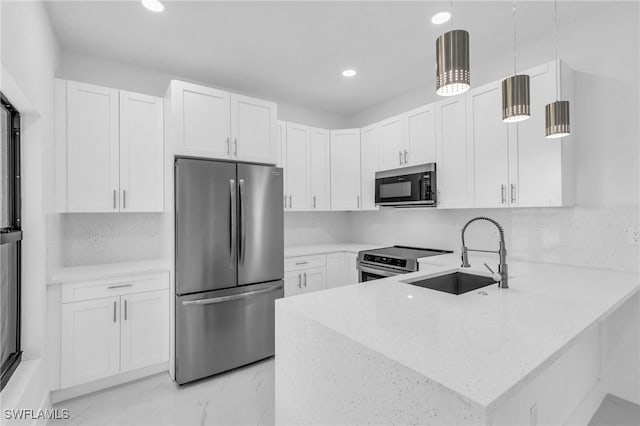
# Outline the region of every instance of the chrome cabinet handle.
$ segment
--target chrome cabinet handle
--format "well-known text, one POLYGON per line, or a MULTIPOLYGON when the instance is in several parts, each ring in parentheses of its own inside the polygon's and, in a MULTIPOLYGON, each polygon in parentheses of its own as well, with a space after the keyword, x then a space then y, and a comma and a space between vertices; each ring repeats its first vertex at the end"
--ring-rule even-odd
POLYGON ((124 319, 126 322, 127 318, 127 299, 125 299, 124 302, 124 319))
POLYGON ((504 204, 506 203, 506 187, 503 183, 503 185, 501 185, 501 203, 504 204))
POLYGON ((117 197, 115 188, 113 191, 113 209, 116 209, 117 198, 115 197, 117 197))
POLYGON ((239 193, 240 215, 240 248, 239 246, 240 254, 240 263, 244 264, 246 249, 246 226, 245 219, 246 215, 245 208, 245 195, 244 197, 245 189, 245 183, 244 179, 239 179, 239 193))
POLYGON ((316 197, 314 194, 313 199, 313 207, 315 210, 316 206, 316 197))
POLYGON ((304 275, 304 286, 306 289, 307 285, 307 275, 306 273, 302 274, 304 275))
POLYGON ((131 287, 134 285, 132 284, 122 284, 120 285, 114 285, 108 286, 108 289, 113 289, 122 288, 131 287))
POLYGON ((228 136, 226 139, 227 152, 228 156, 231 156, 230 147, 230 139, 228 136))
POLYGON ((289 208, 292 208, 292 195, 289 195, 289 208))
POLYGON ((298 274, 298 287, 301 288, 302 278, 301 279, 301 274, 298 274))
POLYGON ((404 164, 407 164, 408 162, 408 153, 406 149, 404 151, 404 164))
POLYGON ((126 209, 126 190, 123 190, 123 209, 126 209))
POLYGON ((114 301, 113 308, 113 322, 116 323, 116 309, 117 303, 118 302, 114 301))
POLYGON ((236 158, 238 155, 238 143, 237 138, 234 138, 234 154, 236 158))
POLYGON ((230 240, 229 247, 230 252, 229 254, 230 258, 230 262, 232 262, 235 250, 236 240, 237 239, 236 234, 236 210, 237 206, 236 199, 236 185, 234 179, 230 179, 229 183, 230 193, 230 213, 229 236, 230 240))
POLYGON ((304 265, 310 263, 307 261, 303 261, 299 262, 296 262, 295 265, 304 265))
POLYGON ((287 195, 285 194, 283 198, 284 198, 284 208, 287 208, 287 195))
POLYGON ((516 184, 511 184, 510 188, 511 196, 511 203, 515 203, 516 202, 515 185, 516 184))
POLYGON ((360 206, 360 197, 358 194, 357 199, 357 207, 359 210, 360 206))
POLYGON ((402 162, 402 151, 399 151, 399 165, 400 165, 404 164, 402 162))

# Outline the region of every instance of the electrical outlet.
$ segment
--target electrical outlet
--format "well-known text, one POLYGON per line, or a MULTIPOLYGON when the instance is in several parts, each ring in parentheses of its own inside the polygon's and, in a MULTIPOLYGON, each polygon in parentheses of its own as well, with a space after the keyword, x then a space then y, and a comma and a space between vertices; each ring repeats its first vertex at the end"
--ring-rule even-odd
POLYGON ((530 411, 530 426, 538 426, 538 412, 537 403, 535 403, 531 406, 530 411))
POLYGON ((96 244, 100 243, 101 239, 101 235, 99 233, 93 232, 90 235, 90 241, 92 244, 96 244))
POLYGON ((626 230, 626 235, 628 244, 634 246, 639 246, 640 244, 640 228, 636 227, 628 227, 626 230))

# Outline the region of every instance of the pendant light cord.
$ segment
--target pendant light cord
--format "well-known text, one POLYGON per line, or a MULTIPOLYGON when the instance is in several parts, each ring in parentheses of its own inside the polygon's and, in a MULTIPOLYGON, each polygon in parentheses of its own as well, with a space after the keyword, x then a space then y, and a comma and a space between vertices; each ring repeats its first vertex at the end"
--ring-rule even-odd
POLYGON ((516 2, 517 1, 513 0, 512 15, 513 13, 513 38, 514 56, 514 60, 513 64, 514 70, 514 75, 518 74, 517 73, 516 62, 517 51, 516 34, 516 2))
POLYGON ((560 77, 559 52, 558 32, 557 17, 557 0, 554 0, 554 24, 555 46, 556 68, 556 100, 559 101, 561 96, 560 77))

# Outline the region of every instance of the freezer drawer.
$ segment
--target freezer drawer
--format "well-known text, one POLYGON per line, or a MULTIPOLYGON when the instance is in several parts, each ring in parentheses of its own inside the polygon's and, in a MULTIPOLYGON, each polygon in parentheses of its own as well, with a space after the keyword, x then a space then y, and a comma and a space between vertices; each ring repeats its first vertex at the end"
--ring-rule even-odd
POLYGON ((176 297, 176 381, 181 384, 239 367, 274 355, 275 300, 284 296, 283 280, 267 283, 176 297))

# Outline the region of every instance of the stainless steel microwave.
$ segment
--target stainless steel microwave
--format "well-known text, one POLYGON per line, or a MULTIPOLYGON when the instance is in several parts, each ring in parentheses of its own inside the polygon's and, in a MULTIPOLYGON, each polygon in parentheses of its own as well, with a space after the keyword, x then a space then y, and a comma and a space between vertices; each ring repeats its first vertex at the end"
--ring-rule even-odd
POLYGON ((375 204, 380 206, 403 207, 435 207, 437 203, 436 174, 436 163, 429 163, 414 166, 376 172, 375 177, 375 204))

